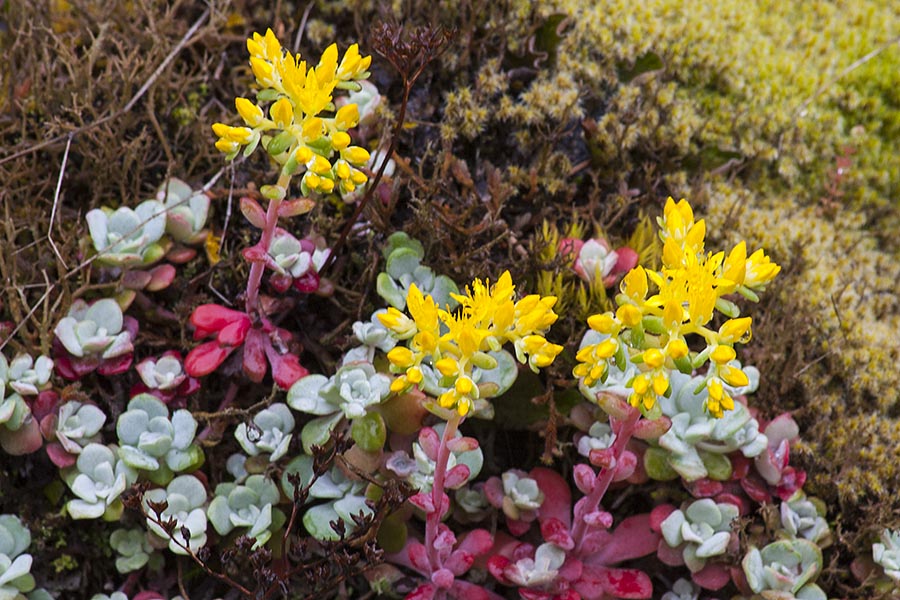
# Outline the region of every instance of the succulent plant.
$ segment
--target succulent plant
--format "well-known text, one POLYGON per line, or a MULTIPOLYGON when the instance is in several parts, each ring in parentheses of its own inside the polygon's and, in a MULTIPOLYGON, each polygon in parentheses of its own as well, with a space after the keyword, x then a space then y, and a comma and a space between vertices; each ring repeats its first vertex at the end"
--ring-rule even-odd
POLYGON ((666 544, 672 548, 681 548, 684 562, 692 572, 700 571, 705 565, 708 558, 724 554, 728 548, 732 538, 731 522, 739 515, 738 507, 729 503, 716 503, 713 499, 706 498, 692 502, 684 511, 675 509, 661 524, 661 531, 666 544))
POLYGON ((663 594, 660 600, 698 600, 700 592, 700 588, 691 582, 680 577, 673 585, 671 589, 663 594))
POLYGON ((111 594, 107 595, 108 594, 98 593, 91 596, 90 600, 129 600, 128 596, 124 592, 116 591, 111 594))
POLYGON ((806 539, 822 546, 826 545, 830 537, 830 529, 824 516, 825 512, 824 504, 808 499, 802 491, 797 491, 792 497, 781 503, 780 508, 781 523, 784 531, 792 538, 801 538, 806 539))
POLYGON ((270 461, 276 461, 286 453, 293 435, 295 420, 287 405, 280 403, 276 403, 259 412, 254 416, 252 430, 245 422, 237 426, 235 433, 235 437, 245 452, 251 456, 256 456, 268 452, 270 461))
POLYGON ((430 268, 421 264, 424 254, 424 250, 420 242, 411 238, 401 231, 390 236, 383 253, 386 259, 385 271, 379 274, 376 281, 376 288, 380 296, 389 304, 401 311, 406 307, 406 299, 411 284, 415 283, 424 296, 431 295, 437 304, 442 307, 449 304, 451 309, 457 304, 450 294, 459 294, 458 286, 447 276, 436 276, 430 268))
POLYGON ((111 266, 130 267, 148 265, 157 261, 165 254, 165 250, 159 242, 166 230, 166 213, 163 204, 155 200, 146 200, 135 208, 121 207, 114 211, 106 207, 89 211, 86 216, 91 237, 95 249, 99 255, 98 262, 111 266))
POLYGON ((209 520, 220 535, 226 535, 236 528, 247 528, 245 535, 256 540, 253 547, 254 550, 264 545, 270 538, 273 531, 280 527, 284 520, 284 515, 277 509, 272 507, 279 502, 280 493, 276 484, 263 475, 250 475, 243 484, 223 483, 216 486, 215 495, 207 509, 207 515, 209 520))
POLYGON ((117 556, 115 562, 118 573, 126 574, 140 569, 149 563, 154 550, 149 542, 146 531, 140 528, 132 529, 117 529, 110 534, 109 542, 112 549, 116 552, 117 556))
POLYGON ((185 471, 200 466, 204 458, 202 450, 193 443, 198 424, 189 411, 184 409, 178 410, 170 417, 168 408, 157 398, 149 394, 139 394, 130 400, 126 411, 119 416, 116 429, 120 444, 119 455, 126 464, 133 468, 151 471, 158 471, 163 465, 173 472, 185 471))
POLYGON ((557 577, 559 571, 566 559, 566 551, 555 544, 545 542, 535 549, 533 557, 524 557, 507 565, 503 571, 503 576, 513 584, 525 588, 540 588, 553 583, 557 577))
POLYGON ((378 404, 390 394, 391 377, 377 372, 372 364, 365 362, 348 363, 338 369, 334 376, 327 378, 321 375, 310 375, 299 380, 289 390, 287 398, 288 404, 297 411, 318 415, 326 415, 341 411, 347 419, 352 419, 364 416, 368 407, 378 404))
POLYGON ((99 300, 91 304, 79 299, 72 304, 67 315, 57 325, 54 331, 56 338, 55 364, 57 372, 67 379, 75 380, 96 369, 103 375, 113 375, 123 372, 129 368, 132 360, 133 342, 139 327, 135 319, 123 316, 122 310, 114 300, 108 298, 99 300))
POLYGON ((900 586, 900 531, 893 531, 886 529, 880 534, 880 542, 872 545, 873 561, 884 569, 885 575, 892 579, 895 585, 900 586))
POLYGON ((24 598, 23 593, 33 590, 36 582, 30 572, 33 560, 30 554, 24 553, 31 543, 31 537, 30 533, 17 516, 8 514, 0 515, 0 597, 4 600, 19 600, 24 598))
POLYGON ((124 507, 118 497, 132 484, 137 480, 137 472, 116 455, 115 449, 96 443, 90 443, 80 453, 74 467, 69 467, 63 474, 64 479, 77 498, 69 501, 66 505, 69 515, 74 519, 93 519, 101 517, 109 521, 118 519, 124 507))
POLYGON ((565 237, 560 243, 560 249, 562 253, 571 252, 574 256, 573 270, 581 279, 590 284, 596 281, 602 282, 603 287, 609 287, 613 285, 618 275, 628 272, 637 265, 638 256, 635 251, 627 247, 612 250, 608 241, 604 238, 593 238, 585 242, 565 237))
POLYGON ((291 284, 300 291, 311 292, 318 290, 319 280, 318 273, 324 265, 330 255, 330 249, 320 247, 310 239, 298 239, 289 233, 281 229, 277 229, 268 250, 267 266, 284 278, 286 285, 273 281, 277 289, 286 290, 291 284))
POLYGON ((162 183, 155 198, 164 205, 166 211, 165 218, 165 230, 175 241, 191 245, 201 243, 205 240, 206 236, 205 226, 210 205, 210 198, 203 192, 194 192, 190 186, 178 178, 171 178, 162 183))
MULTIPOLYGON (((698 385, 702 383, 702 377, 693 377, 675 371, 670 375, 671 397, 662 397, 659 402, 663 414, 671 419, 671 426, 668 431, 658 438, 657 443, 666 453, 668 466, 689 482, 713 475, 716 479, 727 479, 731 474, 730 466, 723 455, 739 450, 747 458, 758 456, 767 448, 768 439, 759 430, 759 425, 743 404, 736 402, 734 410, 726 411, 722 418, 717 419, 708 415, 704 408, 707 392, 705 385, 697 392, 698 385), (710 469, 720 471, 723 464, 725 468, 724 472, 715 472, 710 469)), ((745 370, 751 382, 749 389, 755 389, 755 384, 758 380, 758 370, 748 366, 745 370)), ((747 389, 729 389, 732 394, 744 393, 747 389)), ((648 466, 648 473, 653 477, 656 471, 648 466)), ((651 450, 649 457, 655 456, 651 450)))
POLYGON ((171 518, 176 522, 171 538, 163 528, 148 516, 147 524, 151 532, 163 540, 167 540, 170 551, 177 554, 186 555, 187 551, 180 545, 187 545, 193 553, 207 543, 207 517, 204 508, 207 498, 207 491, 203 484, 194 475, 181 475, 173 479, 165 489, 158 488, 147 491, 143 497, 144 508, 148 515, 156 516, 150 503, 160 504, 165 503, 165 509, 160 512, 159 518, 164 524, 171 518))
POLYGON ((825 593, 814 582, 822 568, 822 552, 816 544, 804 539, 775 541, 760 550, 752 546, 742 561, 743 572, 752 591, 770 600, 827 600, 825 593))
POLYGON ((136 365, 136 369, 142 382, 132 387, 131 394, 148 393, 155 396, 167 404, 171 402, 176 398, 183 398, 197 391, 200 385, 198 380, 190 376, 185 372, 181 356, 177 351, 167 351, 158 358, 148 357, 136 365))
POLYGON ((616 436, 608 422, 594 421, 587 434, 583 434, 576 442, 576 448, 581 456, 589 457, 592 450, 605 450, 611 448, 616 438, 616 436))
MULTIPOLYGON (((306 511, 303 518, 304 527, 310 535, 320 540, 335 540, 340 538, 329 523, 343 521, 347 532, 351 532, 356 526, 353 517, 361 514, 369 515, 374 512, 367 502, 364 493, 366 482, 350 479, 336 466, 313 482, 309 490, 309 498, 326 500, 325 503, 313 506, 306 511)), ((299 476, 301 486, 309 485, 314 476, 312 456, 300 455, 288 464, 283 473, 281 483, 282 489, 289 498, 294 497, 294 486, 289 480, 294 473, 299 476)))
POLYGON ((373 313, 369 321, 358 321, 353 324, 352 328, 354 335, 362 345, 348 351, 342 360, 343 364, 360 361, 373 362, 376 349, 386 353, 397 345, 397 340, 389 330, 385 328, 377 316, 386 312, 383 308, 373 313))
POLYGON ((0 445, 7 453, 15 455, 27 454, 35 451, 40 448, 43 442, 38 425, 33 416, 30 408, 19 393, 14 392, 8 395, 6 382, 0 379, 0 445))
POLYGON ((502 510, 508 520, 507 524, 514 535, 522 535, 537 517, 537 512, 544 501, 544 495, 539 486, 537 481, 522 471, 513 469, 503 472, 500 478, 492 477, 485 482, 484 490, 488 500, 494 507, 502 510))
MULTIPOLYGON (((432 490, 436 460, 444 425, 439 425, 434 428, 426 427, 419 432, 418 441, 412 444, 412 457, 402 451, 395 452, 388 456, 384 466, 406 480, 421 493, 428 493, 432 490)), ((483 454, 474 438, 465 438, 457 431, 455 437, 449 444, 451 450, 448 459, 445 481, 446 489, 458 489, 479 475, 483 464, 483 454)))
POLYGON ((34 396, 47 387, 53 368, 53 361, 45 356, 39 356, 36 361, 28 354, 20 353, 11 362, 7 362, 6 356, 0 353, 0 381, 4 382, 17 393, 23 396, 34 396))
POLYGON ((62 468, 73 465, 77 457, 88 443, 99 441, 99 433, 106 420, 106 416, 103 411, 94 405, 72 400, 61 405, 41 420, 40 427, 43 435, 49 442, 46 447, 48 455, 57 466, 62 468))

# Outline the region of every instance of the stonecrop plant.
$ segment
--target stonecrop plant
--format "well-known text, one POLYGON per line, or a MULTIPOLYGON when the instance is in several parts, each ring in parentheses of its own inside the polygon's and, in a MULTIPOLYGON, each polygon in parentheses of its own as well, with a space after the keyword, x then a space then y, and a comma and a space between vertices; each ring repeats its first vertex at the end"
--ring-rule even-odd
MULTIPOLYGON (((182 361, 183 347, 147 348, 132 307, 155 307, 148 296, 174 282, 175 266, 198 257, 192 246, 209 241, 210 194, 172 178, 139 207, 90 211, 86 220, 102 276, 115 280, 111 297, 75 299, 54 330, 53 357, 0 356, 0 441, 6 453, 27 454, 43 448, 68 489, 56 481, 61 515, 85 523, 116 522, 103 535, 117 572, 127 577, 111 597, 162 600, 154 585, 185 589, 213 583, 200 595, 250 598, 387 595, 415 600, 599 600, 697 597, 699 588, 746 599, 821 600, 822 551, 832 540, 823 504, 802 491, 806 473, 789 463, 800 429, 788 413, 770 419, 747 404, 763 374, 737 360, 742 345, 751 340, 752 318, 741 313, 781 271, 762 249, 748 254, 745 241, 724 252, 706 250, 706 226, 686 200, 667 200, 658 219, 662 266, 652 271, 629 246, 613 250, 606 238, 554 240, 553 247, 594 291, 617 287, 614 310, 591 315, 581 345, 556 339, 551 329, 564 311, 554 295, 522 292, 541 278, 484 272, 464 286, 428 265, 426 246, 403 231, 364 230, 377 245, 370 280, 379 308, 364 306, 334 330, 344 335, 339 351, 316 345, 320 373, 311 373, 299 360, 309 335, 288 318, 316 293, 338 303, 351 293, 325 277, 335 252, 322 233, 290 231, 283 221, 312 211, 325 198, 340 210, 357 200, 353 223, 384 170, 370 180, 379 94, 366 80, 372 61, 353 43, 342 56, 332 43, 315 64, 287 51, 271 30, 246 40, 256 99, 238 97, 234 103, 243 125, 214 124, 215 145, 229 161, 262 150, 278 170, 277 180, 241 200, 241 210, 260 238, 240 254, 250 265, 245 292, 231 305, 186 303, 195 346, 182 361), (520 450, 518 436, 500 438, 508 419, 547 436, 543 465, 520 450), (91 396, 75 385, 54 392, 52 376, 97 384, 102 392, 91 396), (766 527, 739 527, 765 512, 766 527), (677 581, 671 590, 654 590, 654 581, 677 581), (354 98, 366 102, 365 126, 354 98)), ((30 533, 20 517, 0 515, 0 599, 21 600, 34 589, 30 533)), ((447 40, 434 30, 418 31, 408 40, 389 27, 380 29, 385 58, 404 73, 405 94, 396 131, 400 131, 411 84, 447 40)), ((886 530, 872 557, 892 583, 898 580, 898 535, 886 530)), ((394 150, 381 152, 382 170, 394 150)))

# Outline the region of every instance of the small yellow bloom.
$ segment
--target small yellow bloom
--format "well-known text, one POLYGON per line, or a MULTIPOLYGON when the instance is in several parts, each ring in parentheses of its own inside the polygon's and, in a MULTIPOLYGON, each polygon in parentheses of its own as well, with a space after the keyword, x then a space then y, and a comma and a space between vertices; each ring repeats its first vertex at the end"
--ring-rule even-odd
POLYGON ((455 359, 447 357, 449 358, 443 358, 435 362, 435 367, 443 376, 450 377, 457 374, 459 371, 459 364, 455 359))
POLYGON ((676 360, 687 356, 689 352, 689 349, 686 342, 682 339, 671 339, 666 346, 666 352, 672 359, 676 360))
POLYGON ((609 335, 618 329, 612 313, 607 312, 602 314, 596 314, 588 317, 587 322, 590 328, 597 332, 609 335))
POLYGON ((735 351, 732 347, 725 345, 717 345, 710 354, 710 359, 719 365, 723 365, 735 359, 736 355, 735 351))
POLYGON ((337 131, 331 135, 332 147, 336 150, 342 150, 349 146, 351 139, 350 135, 343 131, 337 131))
POLYGON ((718 332, 718 338, 720 342, 728 344, 739 343, 746 343, 750 340, 752 319, 751 317, 744 317, 742 318, 730 319, 721 326, 718 332))
POLYGON ((342 158, 354 165, 360 166, 366 164, 370 157, 369 152, 363 148, 358 146, 350 146, 340 151, 340 153, 342 158))
POLYGON ((652 369, 657 369, 663 365, 665 361, 665 355, 658 349, 652 348, 644 351, 643 356, 642 355, 644 363, 652 369))
POLYGON ((277 127, 281 129, 287 129, 293 122, 293 109, 289 101, 285 98, 281 98, 270 107, 270 114, 277 127))
POLYGON ((388 352, 387 357, 390 363, 398 368, 405 369, 411 367, 415 362, 415 358, 411 350, 402 346, 397 346, 388 352))
POLYGON ((297 149, 295 153, 295 160, 300 164, 306 164, 313 159, 313 151, 309 147, 301 145, 297 149))
POLYGON ((616 318, 624 325, 629 328, 637 326, 641 321, 643 316, 641 310, 636 306, 629 304, 624 304, 618 308, 616 312, 616 318))
POLYGON ((235 105, 239 114, 248 126, 255 127, 259 125, 264 120, 264 114, 261 108, 248 99, 241 97, 235 98, 235 105))
POLYGON ((781 267, 775 263, 766 255, 762 249, 759 249, 750 256, 746 262, 746 275, 744 281, 744 285, 749 288, 759 290, 764 289, 765 285, 771 281, 780 272, 781 267))
POLYGON ((737 368, 727 364, 719 366, 718 371, 719 377, 729 385, 735 388, 743 387, 749 384, 749 379, 743 370, 737 368))
POLYGON ((345 131, 354 127, 359 123, 359 113, 357 104, 352 103, 342 106, 337 112, 334 121, 335 127, 340 130, 345 131))

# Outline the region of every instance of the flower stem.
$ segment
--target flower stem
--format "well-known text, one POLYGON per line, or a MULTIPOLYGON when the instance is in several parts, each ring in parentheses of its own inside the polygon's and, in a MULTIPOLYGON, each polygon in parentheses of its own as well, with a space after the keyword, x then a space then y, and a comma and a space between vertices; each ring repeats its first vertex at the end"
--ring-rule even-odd
MULTIPOLYGON (((256 316, 265 317, 259 313, 259 291, 265 268, 265 262, 252 262, 247 287, 245 308, 248 315, 255 320, 256 316)), ((271 243, 278 221, 278 212, 282 199, 269 199, 266 215, 266 222, 258 244, 263 250, 267 252, 271 243)), ((282 172, 276 185, 286 191, 290 184, 291 176, 282 172)))
POLYGON ((621 421, 613 420, 613 426, 616 437, 612 447, 614 461, 611 467, 601 468, 595 478, 591 491, 576 507, 574 515, 574 523, 572 531, 572 537, 575 543, 575 550, 580 549, 587 527, 584 517, 598 509, 601 502, 613 479, 619 463, 626 447, 632 436, 637 422, 642 414, 636 409, 629 406, 627 416, 621 421))
POLYGON ((426 516, 425 546, 433 572, 442 567, 441 560, 435 547, 435 542, 442 515, 441 510, 443 505, 444 483, 450 451, 448 445, 449 441, 454 438, 462 417, 455 413, 447 422, 440 443, 435 467, 434 480, 432 488, 432 500, 435 510, 426 516))

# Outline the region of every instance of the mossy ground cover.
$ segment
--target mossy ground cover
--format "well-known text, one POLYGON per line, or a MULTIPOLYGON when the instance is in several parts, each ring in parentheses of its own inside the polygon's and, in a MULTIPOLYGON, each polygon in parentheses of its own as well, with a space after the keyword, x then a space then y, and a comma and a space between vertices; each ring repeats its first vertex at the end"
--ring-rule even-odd
MULTIPOLYGON (((578 294, 548 238, 548 231, 601 230, 614 241, 640 246, 643 261, 652 262, 657 251, 645 230, 667 196, 690 197, 718 241, 767 248, 785 271, 757 313, 755 347, 744 357, 764 374, 755 405, 768 417, 791 410, 802 427, 802 461, 810 476, 811 492, 826 500, 838 534, 824 585, 831 596, 860 595, 846 571, 850 558, 866 551, 879 530, 900 525, 900 368, 900 243, 900 161, 900 17, 893 2, 709 2, 705 8, 682 2, 417 2, 212 2, 208 9, 195 3, 8 1, 0 5, 0 195, 3 201, 2 304, 3 338, 11 349, 48 353, 55 324, 76 297, 114 291, 119 282, 97 280, 86 260, 84 215, 90 208, 137 203, 171 175, 199 185, 213 180, 213 228, 222 238, 218 264, 201 255, 156 304, 132 308, 143 321, 143 348, 189 348, 187 318, 195 305, 237 295, 248 273, 238 251, 253 234, 236 216, 237 198, 267 182, 271 165, 257 157, 224 169, 209 124, 229 119, 231 100, 253 81, 243 50, 247 33, 271 28, 307 54, 360 39, 363 50, 373 21, 396 18, 410 24, 441 24, 456 31, 451 45, 417 83, 397 149, 393 191, 365 209, 366 229, 352 238, 336 264, 334 297, 310 300, 296 320, 306 333, 307 363, 332 367, 354 321, 376 307, 375 284, 384 238, 399 229, 425 242, 427 261, 460 282, 509 269, 524 287, 563 295, 556 341, 576 347, 583 316, 606 306, 605 294, 578 294)), ((89 582, 95 590, 111 579, 105 536, 58 517, 60 486, 49 463, 2 458, 0 513, 18 513, 32 526, 41 560, 34 570, 44 580, 89 582)), ((317 232, 334 241, 354 207, 331 201, 310 216, 317 232)), ((389 100, 381 115, 390 120, 400 85, 388 64, 375 62, 373 81, 389 100)), ((94 387, 71 385, 62 394, 113 399, 127 393, 122 384, 93 380, 94 387)), ((544 455, 546 438, 508 434, 535 458, 544 455)), ((567 378, 564 363, 550 377, 567 378)))

